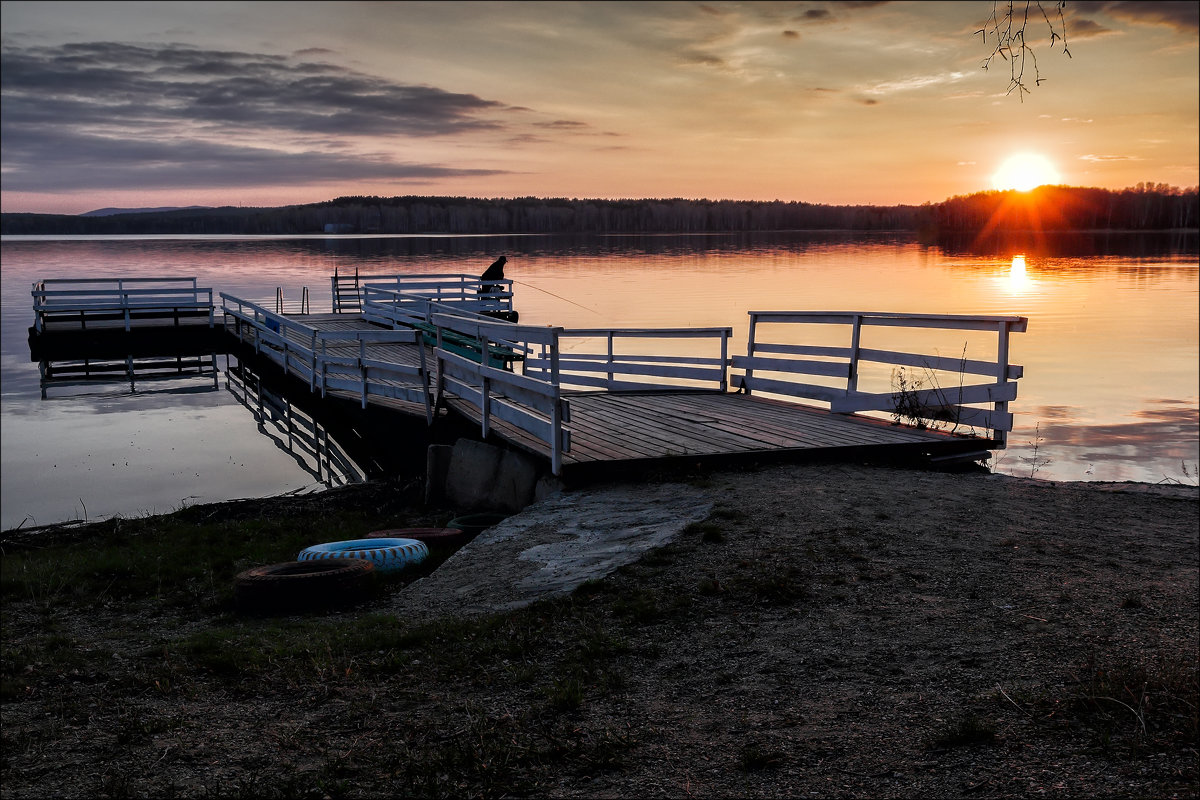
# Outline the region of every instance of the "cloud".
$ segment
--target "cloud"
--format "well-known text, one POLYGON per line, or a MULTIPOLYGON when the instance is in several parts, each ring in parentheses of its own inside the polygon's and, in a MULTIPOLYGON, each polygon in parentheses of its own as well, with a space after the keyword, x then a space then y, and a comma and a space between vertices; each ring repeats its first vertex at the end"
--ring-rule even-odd
POLYGON ((1082 18, 1072 19, 1068 22, 1067 33, 1071 40, 1076 40, 1094 38, 1108 34, 1116 34, 1114 30, 1106 27, 1090 19, 1082 18))
POLYGON ((119 120, 137 125, 202 122, 259 131, 273 129, 296 133, 337 133, 343 135, 393 133, 417 136, 446 135, 501 126, 499 116, 509 107, 471 94, 454 93, 431 87, 398 83, 323 62, 272 55, 196 49, 179 45, 139 46, 114 43, 85 43, 52 48, 5 48, 0 83, 7 103, 36 104, 43 114, 60 115, 66 125, 78 118, 119 120))
POLYGON ((451 168, 433 164, 400 163, 383 154, 333 153, 316 150, 294 152, 184 138, 160 141, 143 141, 48 130, 39 135, 4 136, 4 191, 54 192, 131 187, 142 189, 185 189, 295 185, 352 181, 429 180, 454 177, 502 174, 499 170, 451 168))
POLYGON ((864 93, 874 95, 880 95, 915 90, 938 85, 957 82, 966 77, 966 73, 958 72, 949 72, 929 75, 918 75, 894 81, 882 82, 869 87, 861 88, 864 93))
MULTIPOLYGON (((4 106, 0 129, 3 140, 3 186, 5 191, 63 191, 74 188, 252 185, 262 183, 292 185, 329 180, 434 178, 503 172, 398 162, 382 152, 398 138, 454 137, 471 132, 511 133, 526 110, 474 95, 389 80, 320 60, 330 51, 310 48, 289 56, 196 48, 182 45, 137 45, 97 41, 51 47, 6 45, 0 55, 0 85, 4 106)), ((584 123, 555 119, 548 127, 585 129, 584 123)))
POLYGON ((1173 2, 1162 0, 1120 0, 1104 2, 1073 2, 1072 7, 1078 12, 1088 14, 1102 13, 1114 19, 1132 23, 1167 27, 1181 33, 1195 35, 1200 29, 1200 4, 1193 2, 1173 2))
POLYGON ((1079 156, 1079 160, 1094 162, 1135 161, 1140 160, 1137 156, 1104 154, 1086 154, 1079 156))

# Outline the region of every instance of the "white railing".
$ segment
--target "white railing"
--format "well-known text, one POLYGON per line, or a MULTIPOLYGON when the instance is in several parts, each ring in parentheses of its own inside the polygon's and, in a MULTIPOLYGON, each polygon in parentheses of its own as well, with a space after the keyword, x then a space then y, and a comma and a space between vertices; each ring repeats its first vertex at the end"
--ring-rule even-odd
MULTIPOLYGON (((469 321, 510 324, 477 310, 503 311, 502 307, 470 301, 444 303, 427 297, 367 284, 363 289, 363 318, 370 322, 394 328, 410 328, 420 332, 426 344, 433 346, 438 342, 438 328, 433 321, 434 314, 457 316, 469 321)), ((524 359, 531 351, 527 345, 498 335, 488 347, 488 361, 494 366, 507 366, 524 359)), ((475 340, 450 331, 444 331, 441 340, 442 346, 466 357, 480 357, 475 340)))
MULTIPOLYGON (((659 329, 565 329, 561 333, 558 340, 576 339, 580 344, 564 347, 558 355, 559 386, 580 390, 597 390, 616 391, 697 389, 727 391, 728 340, 732 337, 732 328, 663 328, 659 329), (644 344, 649 341, 653 353, 619 352, 621 344, 644 344), (673 346, 682 344, 688 353, 671 352, 673 346), (697 355, 705 346, 712 347, 712 355, 697 355), (592 350, 579 349, 590 345, 592 350), (603 349, 595 347, 603 342, 603 349)), ((546 375, 550 365, 543 353, 526 359, 523 372, 528 375, 546 375)))
POLYGON ((931 315, 846 312, 770 312, 751 312, 746 357, 733 357, 731 367, 742 372, 733 382, 748 393, 755 391, 826 402, 835 413, 881 411, 921 424, 922 420, 989 429, 1002 447, 1014 421, 1006 406, 1018 395, 1015 381, 1023 375, 1023 367, 1009 364, 1009 335, 1027 330, 1027 318, 1014 316, 931 315), (994 361, 863 347, 863 329, 873 327, 993 332, 997 335, 994 361), (769 340, 761 330, 766 326, 820 325, 848 326, 849 342, 843 346, 799 344, 787 337, 769 340), (891 387, 885 391, 859 391, 864 363, 890 370, 891 387), (966 384, 966 375, 987 376, 991 381, 966 384), (809 375, 832 380, 832 385, 807 382, 809 375), (970 407, 990 403, 992 408, 970 407))
POLYGON ((89 322, 121 320, 127 332, 135 319, 171 317, 178 325, 181 318, 206 316, 210 327, 214 325, 213 289, 199 287, 195 277, 161 277, 157 278, 108 278, 48 279, 34 283, 32 291, 36 332, 44 332, 49 321, 78 321, 84 330, 89 322))
POLYGON ((433 423, 433 408, 430 394, 425 347, 415 347, 419 365, 408 365, 374 356, 367 348, 372 344, 418 344, 421 335, 415 330, 381 330, 374 331, 319 331, 317 335, 318 349, 316 357, 319 373, 316 383, 323 397, 328 390, 358 391, 363 409, 367 406, 370 397, 384 397, 404 400, 425 406, 426 423, 433 423))
POLYGON ((323 397, 331 389, 358 393, 363 409, 372 396, 400 399, 424 405, 428 423, 432 421, 432 408, 424 348, 417 348, 419 365, 409 365, 377 357, 368 350, 371 345, 416 344, 421 334, 413 330, 322 331, 271 311, 253 302, 221 293, 223 313, 233 321, 233 333, 239 340, 252 345, 255 351, 280 365, 285 372, 294 372, 309 382, 310 390, 320 391, 323 397))
POLYGON ((561 395, 557 365, 558 341, 562 328, 522 325, 483 318, 434 313, 431 320, 436 332, 435 350, 438 379, 437 393, 439 404, 447 392, 473 407, 480 420, 481 434, 486 439, 494 417, 522 430, 547 448, 553 474, 561 474, 563 453, 570 451, 570 431, 563 424, 569 422, 569 404, 561 395), (485 352, 493 348, 513 348, 524 352, 542 348, 548 367, 538 375, 519 374, 487 359, 475 359, 445 345, 447 337, 473 342, 473 352, 485 352))
POLYGON ((343 284, 339 306, 344 303, 348 305, 346 284, 353 280, 357 288, 360 307, 365 315, 378 314, 396 314, 402 316, 422 316, 423 304, 434 303, 441 312, 465 312, 496 315, 512 314, 512 281, 507 279, 483 281, 478 277, 464 274, 447 273, 440 274, 391 275, 362 277, 333 276, 335 297, 339 297, 339 283, 343 284))

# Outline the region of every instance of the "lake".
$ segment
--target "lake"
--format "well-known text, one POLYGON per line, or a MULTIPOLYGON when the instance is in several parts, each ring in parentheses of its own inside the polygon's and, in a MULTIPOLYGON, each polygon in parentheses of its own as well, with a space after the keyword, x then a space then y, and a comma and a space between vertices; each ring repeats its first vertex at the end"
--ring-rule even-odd
POLYGON ((1041 479, 1196 483, 1200 449, 1198 237, 1180 234, 1049 238, 1016 245, 924 245, 911 236, 780 233, 732 235, 182 237, 5 237, 0 244, 0 336, 2 527, 41 525, 73 519, 166 512, 189 504, 311 490, 349 479, 354 469, 322 471, 319 460, 288 447, 286 427, 265 428, 256 421, 243 379, 218 357, 217 374, 146 384, 120 383, 41 394, 38 364, 30 362, 31 283, 42 278, 175 275, 274 307, 277 288, 292 309, 307 287, 313 311, 329 311, 332 272, 370 274, 440 272, 481 273, 498 255, 506 255, 522 322, 587 328, 629 326, 732 326, 732 352, 744 352, 749 310, 805 310, 1017 315, 1029 317, 1028 332, 1013 336, 1010 361, 1026 369, 1011 407, 1017 425, 992 465, 997 472, 1041 479))

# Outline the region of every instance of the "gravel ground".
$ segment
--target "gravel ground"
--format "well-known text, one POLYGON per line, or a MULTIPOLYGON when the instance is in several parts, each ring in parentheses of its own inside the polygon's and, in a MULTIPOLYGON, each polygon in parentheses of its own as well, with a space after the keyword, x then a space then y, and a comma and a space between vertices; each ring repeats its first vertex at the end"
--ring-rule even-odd
MULTIPOLYGON (((1 796, 391 796, 395 795, 589 797, 1197 797, 1199 499, 1195 487, 1073 484, 875 468, 806 465, 703 475, 688 482, 714 505, 708 521, 685 529, 674 542, 568 596, 490 618, 512 640, 503 652, 470 650, 472 664, 449 667, 420 657, 373 669, 370 680, 323 679, 319 696, 290 679, 173 666, 183 691, 161 691, 161 665, 119 651, 106 669, 45 676, 32 667, 25 690, 4 695, 1 796), (586 618, 591 626, 586 643, 570 621, 586 618), (573 675, 575 694, 563 700, 561 689, 573 675), (438 765, 415 775, 422 761, 438 765)), ((102 647, 121 637, 193 636, 216 622, 201 612, 163 611, 142 617, 100 606, 50 615, 80 648, 102 647)), ((46 618, 8 607, 5 647, 19 647, 46 618)), ((420 583, 338 620, 382 613, 403 617, 420 583)), ((464 653, 484 634, 443 619, 444 636, 461 636, 464 653)))

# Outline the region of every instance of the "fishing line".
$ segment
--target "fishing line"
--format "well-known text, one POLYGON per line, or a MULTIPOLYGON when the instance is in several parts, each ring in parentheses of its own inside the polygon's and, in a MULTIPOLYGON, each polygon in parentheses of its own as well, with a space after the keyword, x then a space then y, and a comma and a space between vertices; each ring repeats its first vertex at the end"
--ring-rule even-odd
POLYGON ((515 279, 510 279, 512 283, 534 289, 593 313, 599 316, 603 316, 600 312, 554 293, 515 279))

